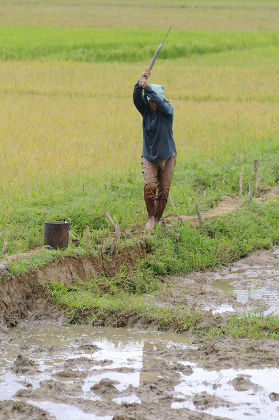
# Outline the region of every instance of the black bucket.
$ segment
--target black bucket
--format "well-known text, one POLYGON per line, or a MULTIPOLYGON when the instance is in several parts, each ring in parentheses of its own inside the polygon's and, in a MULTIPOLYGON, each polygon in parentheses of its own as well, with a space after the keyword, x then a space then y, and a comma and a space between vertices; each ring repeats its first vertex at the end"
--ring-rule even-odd
POLYGON ((69 231, 71 227, 71 221, 57 222, 58 221, 54 222, 45 222, 44 240, 44 244, 50 246, 55 249, 65 249, 68 247, 69 237, 69 231))

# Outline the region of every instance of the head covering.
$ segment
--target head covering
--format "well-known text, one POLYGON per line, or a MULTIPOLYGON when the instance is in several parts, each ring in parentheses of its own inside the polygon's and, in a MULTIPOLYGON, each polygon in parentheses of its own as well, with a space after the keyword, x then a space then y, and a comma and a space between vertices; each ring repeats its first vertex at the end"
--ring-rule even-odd
MULTIPOLYGON (((148 85, 158 96, 161 100, 164 100, 165 98, 165 94, 164 87, 163 85, 153 84, 148 84, 148 85)), ((143 93, 143 98, 146 102, 150 100, 151 98, 144 94, 143 93)))

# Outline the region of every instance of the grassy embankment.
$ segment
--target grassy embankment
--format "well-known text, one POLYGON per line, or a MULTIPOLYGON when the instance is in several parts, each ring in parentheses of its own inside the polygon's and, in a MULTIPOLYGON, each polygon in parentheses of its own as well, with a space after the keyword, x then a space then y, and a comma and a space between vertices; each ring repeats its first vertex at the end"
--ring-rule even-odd
MULTIPOLYGON (((162 32, 155 34, 141 56, 138 44, 141 32, 135 31, 133 41, 126 47, 124 30, 114 37, 115 44, 107 43, 109 31, 97 37, 95 49, 91 47, 96 31, 82 30, 79 41, 74 41, 76 31, 57 31, 57 41, 53 42, 52 30, 1 28, 0 33, 3 41, 13 32, 15 36, 7 51, 2 51, 2 76, 0 84, 1 118, 1 155, 3 159, 0 172, 1 188, 1 226, 0 247, 6 238, 10 254, 42 243, 43 220, 72 217, 74 232, 79 236, 88 224, 92 235, 92 244, 67 253, 97 253, 100 248, 98 239, 111 230, 104 216, 107 206, 114 218, 128 231, 133 224, 144 224, 145 216, 142 195, 142 181, 138 162, 141 146, 140 118, 131 104, 131 89, 146 62, 132 63, 135 57, 139 60, 151 55, 162 32), (108 61, 98 63, 62 61, 66 59, 108 61), (117 63, 123 57, 131 63, 117 63)), ((238 190, 239 171, 244 171, 245 194, 252 176, 253 159, 260 159, 260 178, 263 186, 277 185, 278 179, 278 77, 279 49, 275 46, 278 34, 229 34, 219 37, 215 34, 179 34, 180 38, 173 38, 174 48, 170 44, 152 75, 152 81, 165 83, 168 97, 175 106, 176 116, 174 129, 179 155, 172 190, 172 197, 178 214, 194 214, 196 201, 204 209, 210 208, 225 195, 235 194, 238 190)), ((77 319, 87 313, 100 319, 110 314, 138 314, 148 322, 181 331, 198 322, 199 315, 191 310, 150 308, 139 300, 138 294, 157 290, 162 285, 154 276, 207 268, 238 259, 253 250, 268 247, 279 242, 279 213, 276 203, 262 205, 249 205, 236 214, 206 222, 204 232, 186 225, 163 231, 159 229, 152 235, 147 235, 141 240, 148 242, 153 252, 139 262, 132 276, 125 275, 125 266, 116 279, 103 278, 86 285, 80 282, 71 290, 56 284, 50 288, 53 299, 71 308, 72 318, 77 319)), ((29 267, 57 257, 60 253, 46 251, 39 260, 26 262, 29 267)), ((123 238, 124 247, 134 241, 123 238)), ((22 261, 20 270, 26 269, 26 263, 22 261)))
POLYGON ((199 334, 218 335, 232 335, 236 337, 265 338, 272 338, 279 339, 278 329, 279 321, 277 316, 266 316, 256 313, 249 313, 240 317, 235 316, 221 324, 218 320, 220 316, 206 316, 206 323, 203 314, 191 307, 158 307, 153 304, 142 301, 141 294, 146 293, 160 293, 160 289, 168 286, 168 280, 163 275, 215 267, 239 259, 250 251, 267 247, 274 243, 279 244, 278 211, 277 201, 268 205, 252 206, 226 217, 205 222, 204 231, 187 226, 175 227, 164 232, 159 228, 156 235, 146 236, 142 239, 152 248, 153 252, 138 262, 134 271, 126 270, 125 264, 117 276, 111 278, 103 276, 93 279, 89 283, 78 280, 74 286, 67 287, 55 281, 48 285, 51 298, 65 308, 72 322, 87 322, 99 325, 110 325, 125 326, 139 321, 145 325, 152 325, 162 330, 172 329, 178 332, 187 331, 191 326, 193 332, 199 334))

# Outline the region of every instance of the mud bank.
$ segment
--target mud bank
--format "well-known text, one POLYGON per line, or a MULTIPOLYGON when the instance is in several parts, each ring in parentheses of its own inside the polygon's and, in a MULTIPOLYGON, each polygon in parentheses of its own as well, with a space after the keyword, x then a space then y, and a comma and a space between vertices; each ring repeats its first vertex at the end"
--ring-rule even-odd
MULTIPOLYGON (((185 419, 201 420, 206 419, 244 419, 250 416, 254 419, 273 418, 278 418, 279 410, 279 366, 272 368, 270 363, 247 357, 241 363, 237 363, 236 345, 230 349, 230 343, 206 341, 202 339, 194 341, 190 335, 182 335, 148 332, 124 329, 99 329, 88 326, 70 326, 60 327, 52 323, 43 323, 33 322, 24 327, 8 331, 0 335, 0 419, 72 419, 88 420, 93 418, 102 420, 185 419)), ((256 346, 256 342, 247 341, 245 345, 256 346)), ((244 350, 239 347, 238 354, 244 350)), ((262 346, 258 343, 258 349, 262 346)))
MULTIPOLYGON (((17 325, 19 321, 30 316, 39 317, 49 313, 53 310, 53 305, 46 303, 47 295, 45 288, 46 283, 53 280, 60 282, 70 287, 78 278, 87 281, 99 275, 103 275, 108 277, 116 275, 124 263, 128 270, 133 268, 138 258, 143 256, 148 250, 143 243, 112 256, 102 255, 94 258, 86 257, 79 258, 65 257, 48 265, 32 270, 26 274, 20 275, 13 278, 6 276, 0 277, 0 326, 3 325, 10 327, 17 325)), ((4 262, 8 262, 10 257, 7 257, 4 262)))
MULTIPOLYGON (((13 278, 5 274, 5 270, 0 271, 0 325, 15 326, 21 320, 27 317, 40 318, 48 310, 49 305, 45 303, 47 296, 45 289, 46 283, 54 280, 71 287, 78 278, 87 281, 97 276, 112 277, 119 273, 121 266, 125 265, 127 274, 134 269, 137 260, 152 251, 149 245, 142 240, 142 228, 135 228, 129 238, 139 237, 138 241, 132 246, 112 255, 105 254, 102 250, 101 255, 94 257, 81 257, 77 258, 60 256, 59 259, 39 268, 33 269, 27 273, 13 278)), ((208 280, 212 274, 201 274, 201 281, 198 275, 189 275, 185 281, 183 277, 171 278, 171 287, 165 294, 160 292, 160 298, 152 301, 160 306, 178 306, 212 311, 212 313, 235 312, 235 296, 226 294, 224 290, 208 280)), ((218 203, 217 207, 207 212, 204 218, 210 218, 229 213, 241 208, 242 202, 238 197, 229 197, 218 203)), ((1 260, 0 263, 7 264, 12 261, 18 261, 30 258, 43 250, 39 248, 23 254, 9 256, 1 260)), ((254 200, 258 202, 276 197, 279 193, 279 188, 274 187, 261 193, 261 197, 254 200)), ((165 223, 180 220, 187 220, 192 219, 197 221, 197 217, 174 215, 165 218, 165 223)), ((131 314, 131 322, 124 321, 130 326, 139 321, 139 318, 131 314)), ((246 308, 246 302, 238 301, 238 308, 246 308)), ((123 325, 122 321, 116 320, 115 326, 123 325)))
MULTIPOLYGON (((231 336, 208 337, 190 333, 177 334, 130 330, 123 328, 114 329, 94 328, 89 325, 68 325, 64 313, 48 302, 45 293, 45 283, 50 279, 64 281, 70 286, 76 277, 87 278, 103 268, 103 261, 98 265, 87 258, 81 259, 68 258, 63 261, 35 271, 30 275, 2 281, 1 299, 5 325, 18 327, 0 329, 0 419, 28 419, 109 420, 181 419, 206 420, 214 419, 279 418, 279 361, 278 340, 264 339, 238 339, 231 336)), ((167 278, 168 286, 155 294, 142 296, 142 300, 160 308, 178 307, 185 312, 192 308, 201 310, 199 326, 201 332, 221 325, 233 314, 241 314, 253 309, 278 313, 279 303, 278 279, 279 275, 279 247, 253 254, 242 260, 213 271, 208 271, 167 278)), ((139 316, 129 317, 125 313, 113 320, 115 326, 141 324, 139 316)), ((108 270, 119 270, 123 259, 116 255, 116 260, 108 270)), ((147 251, 143 249, 130 257, 131 266, 138 253, 147 251)))

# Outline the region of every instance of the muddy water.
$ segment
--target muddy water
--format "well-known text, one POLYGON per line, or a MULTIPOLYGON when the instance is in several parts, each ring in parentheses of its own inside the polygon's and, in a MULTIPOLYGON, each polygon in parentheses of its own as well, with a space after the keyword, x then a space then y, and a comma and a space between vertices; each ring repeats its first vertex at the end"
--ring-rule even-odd
POLYGON ((0 337, 0 419, 59 419, 76 420, 99 419, 105 420, 152 419, 212 419, 216 418, 245 419, 249 416, 254 419, 279 418, 279 369, 275 367, 260 369, 253 368, 233 369, 217 369, 213 364, 207 370, 197 362, 189 361, 188 356, 199 352, 198 344, 190 341, 190 337, 172 334, 154 333, 122 329, 98 329, 88 326, 68 326, 62 327, 46 322, 33 324, 23 328, 4 333, 0 337))
POLYGON ((196 284, 203 288, 203 293, 199 296, 195 306, 205 310, 211 310, 213 314, 218 314, 238 312, 246 312, 250 310, 254 310, 262 312, 266 315, 273 313, 279 315, 279 248, 275 247, 271 250, 258 252, 239 261, 217 270, 198 273, 192 273, 184 277, 183 284, 193 288, 196 284))

